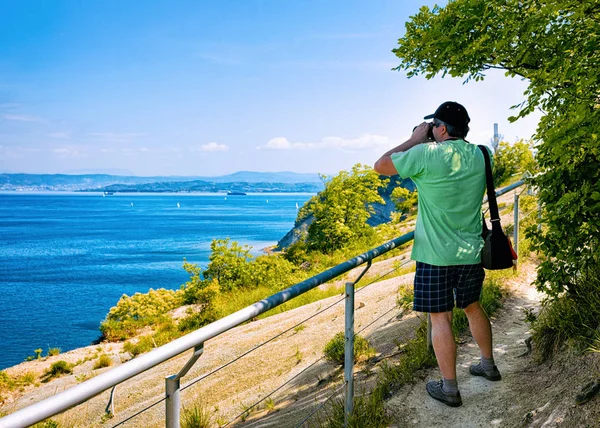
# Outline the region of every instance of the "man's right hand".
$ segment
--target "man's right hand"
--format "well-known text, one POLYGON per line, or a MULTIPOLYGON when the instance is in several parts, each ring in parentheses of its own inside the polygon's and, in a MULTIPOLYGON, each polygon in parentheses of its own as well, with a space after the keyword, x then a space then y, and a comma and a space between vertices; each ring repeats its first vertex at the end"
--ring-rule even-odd
POLYGON ((410 139, 414 141, 414 142, 418 144, 430 142, 428 138, 429 126, 431 125, 427 122, 423 122, 417 126, 414 130, 410 139))

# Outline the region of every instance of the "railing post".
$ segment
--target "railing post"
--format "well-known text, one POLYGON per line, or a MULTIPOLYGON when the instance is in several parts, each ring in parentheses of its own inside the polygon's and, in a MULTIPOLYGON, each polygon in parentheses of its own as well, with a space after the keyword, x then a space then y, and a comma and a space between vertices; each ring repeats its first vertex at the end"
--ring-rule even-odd
POLYGON ((345 390, 345 410, 344 427, 347 427, 353 411, 353 402, 354 394, 353 377, 354 355, 354 283, 348 281, 345 286, 345 361, 344 368, 345 390))
POLYGON ((181 405, 180 390, 180 379, 188 372, 202 354, 204 349, 203 343, 194 347, 194 352, 191 358, 186 363, 182 369, 177 374, 169 376, 165 378, 166 386, 166 428, 180 428, 180 409, 181 405))
MULTIPOLYGON (((514 199, 514 230, 513 232, 514 250, 518 257, 519 229, 519 195, 515 190, 514 199)), ((514 261, 515 267, 518 262, 518 259, 514 261)))
POLYGON ((172 375, 165 378, 166 382, 166 428, 180 428, 180 379, 178 375, 172 375))

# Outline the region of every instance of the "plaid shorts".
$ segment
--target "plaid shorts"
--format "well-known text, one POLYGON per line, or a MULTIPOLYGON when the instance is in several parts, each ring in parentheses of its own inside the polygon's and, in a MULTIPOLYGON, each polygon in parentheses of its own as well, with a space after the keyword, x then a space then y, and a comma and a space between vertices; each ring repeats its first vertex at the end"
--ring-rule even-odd
POLYGON ((479 301, 485 274, 482 264, 446 266, 435 266, 417 261, 414 283, 414 293, 413 310, 421 312, 431 312, 435 313, 451 311, 455 306, 463 309, 472 303, 479 301))

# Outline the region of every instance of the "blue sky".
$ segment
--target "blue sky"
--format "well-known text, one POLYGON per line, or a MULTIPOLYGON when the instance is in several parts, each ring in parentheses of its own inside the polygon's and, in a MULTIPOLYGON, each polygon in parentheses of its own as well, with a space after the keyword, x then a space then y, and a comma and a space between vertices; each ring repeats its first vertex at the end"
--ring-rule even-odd
POLYGON ((470 142, 488 144, 496 121, 507 142, 532 136, 539 114, 509 125, 510 106, 522 101, 526 83, 492 72, 484 82, 462 84, 462 79, 407 79, 404 73, 390 70, 400 63, 391 51, 404 32, 404 24, 423 4, 432 6, 434 2, 409 0, 348 0, 130 1, 0 1, 0 172, 55 173, 113 172, 140 175, 221 175, 243 170, 336 173, 357 163, 372 164, 383 152, 407 139, 413 127, 445 100, 463 102, 471 116, 470 142))

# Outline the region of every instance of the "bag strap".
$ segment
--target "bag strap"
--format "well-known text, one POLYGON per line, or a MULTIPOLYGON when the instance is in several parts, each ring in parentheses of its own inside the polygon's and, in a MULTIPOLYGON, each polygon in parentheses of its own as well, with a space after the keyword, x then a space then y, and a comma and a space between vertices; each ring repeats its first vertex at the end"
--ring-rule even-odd
POLYGON ((494 186, 492 173, 488 149, 482 145, 477 145, 483 154, 485 163, 486 178, 487 190, 488 202, 490 213, 492 223, 500 220, 498 208, 494 186))

